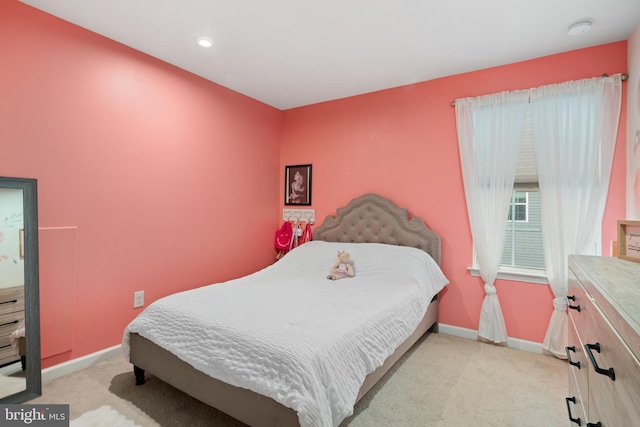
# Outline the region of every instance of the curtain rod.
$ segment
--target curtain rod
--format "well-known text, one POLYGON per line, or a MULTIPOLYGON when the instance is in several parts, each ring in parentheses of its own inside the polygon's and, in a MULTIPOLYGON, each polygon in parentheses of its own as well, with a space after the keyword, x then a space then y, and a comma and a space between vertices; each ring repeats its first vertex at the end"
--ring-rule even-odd
MULTIPOLYGON (((628 79, 629 75, 625 73, 624 73, 622 74, 621 75, 621 81, 626 81, 628 79)), ((601 77, 609 77, 609 75, 605 73, 606 74, 602 74, 601 77)), ((455 106, 455 100, 450 104, 453 106, 455 106)))

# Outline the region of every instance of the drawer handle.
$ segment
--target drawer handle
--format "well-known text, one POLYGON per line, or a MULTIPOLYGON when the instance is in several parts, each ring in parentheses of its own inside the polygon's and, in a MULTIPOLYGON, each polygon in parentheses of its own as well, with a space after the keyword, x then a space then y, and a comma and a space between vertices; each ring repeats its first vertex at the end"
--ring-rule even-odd
POLYGON ((567 346, 566 349, 567 356, 568 362, 571 365, 575 366, 579 369, 581 368, 581 364, 580 361, 575 362, 571 360, 571 357, 570 352, 576 352, 576 350, 575 346, 567 346))
POLYGON ((602 427, 602 423, 599 421, 596 423, 587 423, 587 427, 602 427))
POLYGON ((581 426, 581 422, 580 418, 573 418, 572 416, 570 403, 576 403, 576 399, 575 396, 573 397, 566 397, 566 402, 569 419, 572 423, 575 423, 579 425, 577 426, 581 426))
POLYGON ((592 352, 593 349, 599 353, 601 351, 599 342, 594 344, 585 344, 585 348, 592 363, 595 371, 600 374, 608 376, 611 380, 615 381, 615 375, 614 368, 603 369, 599 367, 592 352))
POLYGON ((4 304, 17 303, 17 299, 13 299, 13 300, 4 301, 0 302, 0 304, 4 304))
POLYGON ((13 321, 1 324, 0 323, 0 327, 8 326, 11 325, 19 323, 18 319, 13 321))
MULTIPOLYGON (((568 302, 568 307, 571 309, 576 310, 580 313, 581 309, 580 305, 572 305, 569 303, 568 302)), ((565 297, 569 300, 573 301, 577 300, 576 299, 575 295, 565 297)))

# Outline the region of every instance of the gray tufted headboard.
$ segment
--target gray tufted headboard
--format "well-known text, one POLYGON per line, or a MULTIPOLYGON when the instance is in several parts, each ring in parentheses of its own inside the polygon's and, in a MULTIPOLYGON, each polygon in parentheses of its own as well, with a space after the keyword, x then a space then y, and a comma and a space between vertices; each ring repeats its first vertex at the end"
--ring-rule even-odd
POLYGON ((378 243, 419 248, 430 254, 435 261, 440 265, 440 238, 438 234, 427 228, 424 222, 418 217, 408 218, 408 210, 397 206, 390 200, 376 194, 365 194, 352 200, 347 206, 337 209, 337 216, 327 216, 324 222, 314 232, 314 239, 333 242, 378 243))

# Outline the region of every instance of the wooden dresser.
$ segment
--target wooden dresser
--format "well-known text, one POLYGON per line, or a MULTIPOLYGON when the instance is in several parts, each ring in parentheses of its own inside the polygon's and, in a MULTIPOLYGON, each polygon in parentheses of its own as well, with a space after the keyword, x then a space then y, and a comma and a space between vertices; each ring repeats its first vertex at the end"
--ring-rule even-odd
POLYGON ((584 256, 570 255, 569 260, 569 286, 568 290, 569 316, 569 344, 566 350, 569 361, 569 396, 566 400, 571 425, 594 427, 617 427, 640 426, 640 264, 610 257, 584 256))
POLYGON ((18 350, 11 345, 10 336, 24 319, 25 315, 24 286, 16 286, 14 287, 0 288, 0 366, 20 360, 18 350))

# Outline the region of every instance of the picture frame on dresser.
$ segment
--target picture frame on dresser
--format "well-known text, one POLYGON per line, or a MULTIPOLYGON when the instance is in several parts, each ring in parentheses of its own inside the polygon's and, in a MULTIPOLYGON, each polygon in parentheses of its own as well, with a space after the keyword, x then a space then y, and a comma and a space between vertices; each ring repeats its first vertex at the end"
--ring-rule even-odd
POLYGON ((618 236, 618 258, 636 262, 640 262, 640 221, 632 220, 617 220, 618 236))

